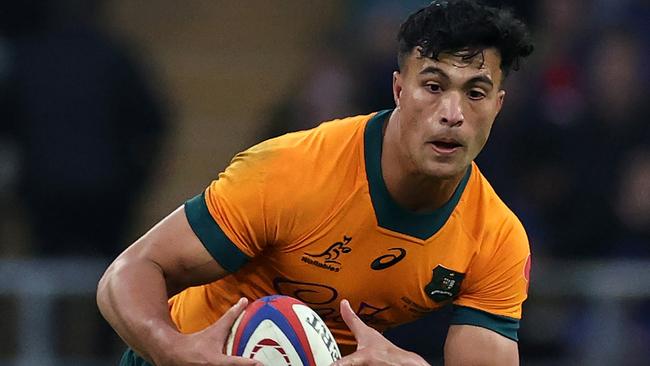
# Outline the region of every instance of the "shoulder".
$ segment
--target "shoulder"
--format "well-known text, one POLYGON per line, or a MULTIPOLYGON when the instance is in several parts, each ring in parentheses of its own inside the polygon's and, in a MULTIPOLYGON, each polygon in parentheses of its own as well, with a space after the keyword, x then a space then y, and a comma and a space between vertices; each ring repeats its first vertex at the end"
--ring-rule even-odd
POLYGON ((461 199, 463 224, 467 232, 484 247, 500 246, 504 243, 508 243, 512 250, 524 252, 529 252, 528 245, 528 240, 524 226, 515 213, 505 204, 485 177, 480 171, 477 165, 472 163, 472 175, 468 184, 466 192, 461 199))
POLYGON ((307 231, 323 219, 360 186, 363 167, 363 134, 366 123, 373 115, 346 118, 325 122, 312 129, 283 135, 260 143, 236 155, 228 167, 210 187, 211 194, 226 197, 243 197, 239 202, 247 202, 244 206, 253 204, 266 216, 265 220, 274 222, 271 226, 283 226, 291 222, 295 229, 288 228, 284 231, 300 231, 294 237, 307 231))
POLYGON ((293 156, 311 156, 316 155, 326 149, 336 149, 358 141, 362 137, 366 122, 374 115, 370 114, 326 121, 311 129, 295 132, 288 133, 265 141, 252 147, 247 151, 253 153, 263 153, 267 154, 272 153, 277 157, 290 158, 293 156))
POLYGON ((472 255, 467 271, 460 298, 454 303, 464 308, 457 311, 457 318, 454 324, 488 325, 487 327, 516 340, 516 330, 521 314, 521 304, 527 298, 528 278, 527 273, 530 261, 530 247, 524 227, 517 217, 498 196, 474 164, 473 176, 463 197, 461 216, 461 224, 474 243, 472 255), (510 318, 497 320, 493 315, 510 318), (480 316, 480 311, 487 312, 480 316))
POLYGON ((295 178, 297 182, 302 180, 311 173, 324 176, 342 160, 356 165, 362 157, 363 147, 363 132, 367 121, 371 118, 373 114, 326 121, 312 129, 289 133, 262 142, 238 154, 233 158, 227 171, 243 167, 247 167, 258 175, 271 180, 295 178))

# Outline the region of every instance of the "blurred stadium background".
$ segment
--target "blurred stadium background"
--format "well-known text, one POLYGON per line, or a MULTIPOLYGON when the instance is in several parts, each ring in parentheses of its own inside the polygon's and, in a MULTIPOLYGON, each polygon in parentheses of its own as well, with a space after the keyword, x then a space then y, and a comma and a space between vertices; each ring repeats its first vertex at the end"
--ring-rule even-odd
MULTIPOLYGON (((97 280, 110 260, 164 215, 204 188, 237 152, 265 138, 314 125, 317 121, 393 107, 389 84, 395 64, 395 33, 403 16, 427 2, 378 0, 282 1, 23 0, 2 2, 0 10, 0 365, 115 365, 124 346, 95 310, 94 293, 97 280)), ((487 147, 478 160, 484 173, 528 229, 534 256, 530 300, 525 303, 520 346, 523 365, 646 365, 650 363, 650 159, 649 95, 650 5, 646 0, 490 1, 512 8, 532 25, 537 47, 534 57, 507 81, 507 99, 487 147)), ((388 333, 397 343, 425 355, 434 365, 440 365, 445 328, 445 312, 388 333)))

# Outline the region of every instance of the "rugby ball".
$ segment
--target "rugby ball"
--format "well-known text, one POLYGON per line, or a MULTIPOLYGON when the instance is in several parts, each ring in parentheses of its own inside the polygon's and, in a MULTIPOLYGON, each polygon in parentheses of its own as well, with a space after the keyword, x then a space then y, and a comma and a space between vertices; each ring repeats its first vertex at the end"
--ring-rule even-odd
POLYGON ((320 317, 310 308, 299 300, 288 296, 274 295, 264 297, 252 302, 238 318, 233 325, 226 346, 226 354, 245 357, 257 360, 267 366, 328 366, 342 357, 336 342, 329 329, 320 317))

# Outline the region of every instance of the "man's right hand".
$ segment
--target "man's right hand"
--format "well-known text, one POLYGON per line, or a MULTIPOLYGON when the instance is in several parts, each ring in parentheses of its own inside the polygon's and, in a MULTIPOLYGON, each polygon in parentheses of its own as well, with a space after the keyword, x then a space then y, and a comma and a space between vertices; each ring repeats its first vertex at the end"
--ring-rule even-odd
POLYGON ((212 366, 226 365, 247 366, 263 366, 261 362, 246 358, 225 355, 225 346, 232 326, 238 317, 246 307, 249 301, 245 298, 242 298, 225 313, 218 321, 207 328, 199 332, 190 334, 182 334, 172 340, 160 355, 152 355, 154 361, 157 366, 187 366, 191 365, 212 366))

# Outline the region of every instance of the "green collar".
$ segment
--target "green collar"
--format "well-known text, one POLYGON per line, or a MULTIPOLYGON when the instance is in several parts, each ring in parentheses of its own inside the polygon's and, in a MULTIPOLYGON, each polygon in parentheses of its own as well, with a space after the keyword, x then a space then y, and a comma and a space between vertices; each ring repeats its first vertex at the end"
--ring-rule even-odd
POLYGON ((438 232, 446 222, 459 201, 471 174, 470 166, 450 200, 444 205, 433 212, 424 214, 411 212, 398 205, 391 197, 386 187, 381 168, 382 140, 382 129, 384 120, 390 116, 392 110, 384 110, 379 112, 368 121, 364 133, 366 174, 368 181, 370 194, 375 213, 379 226, 392 231, 408 235, 422 240, 426 240, 438 232))

